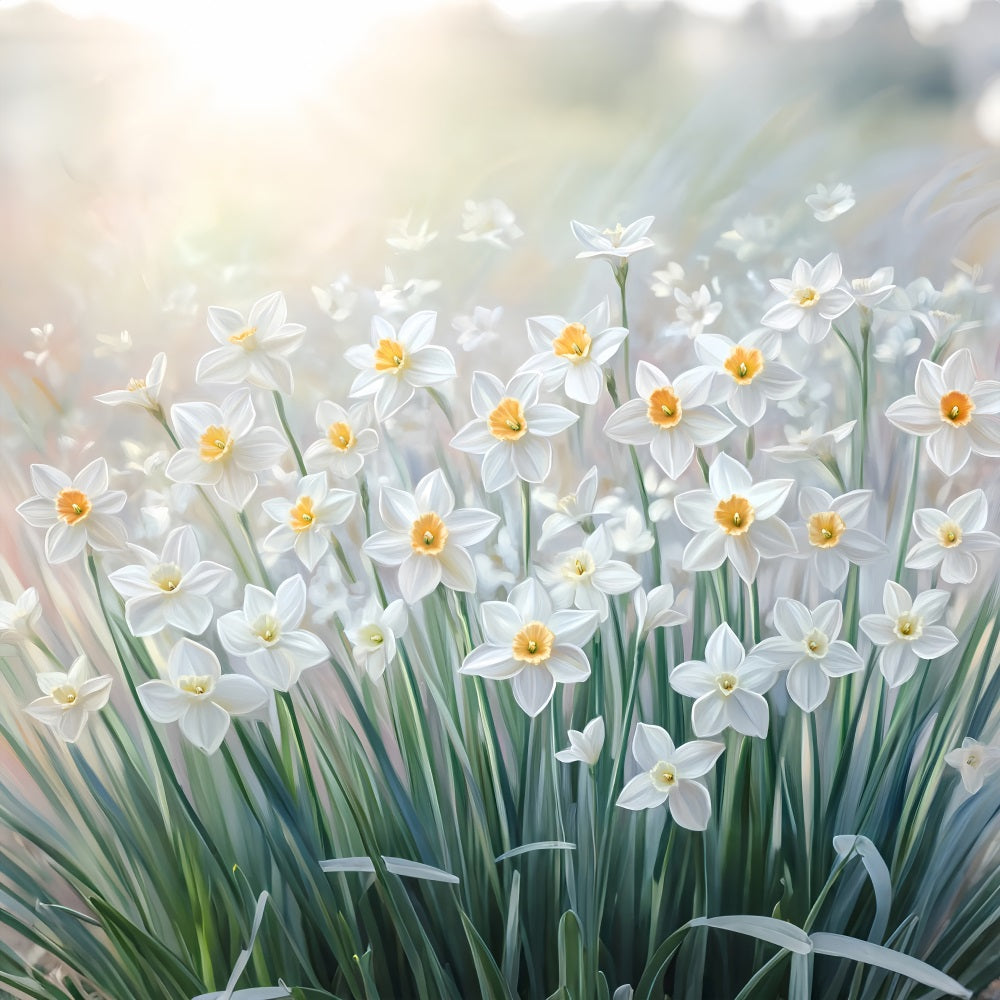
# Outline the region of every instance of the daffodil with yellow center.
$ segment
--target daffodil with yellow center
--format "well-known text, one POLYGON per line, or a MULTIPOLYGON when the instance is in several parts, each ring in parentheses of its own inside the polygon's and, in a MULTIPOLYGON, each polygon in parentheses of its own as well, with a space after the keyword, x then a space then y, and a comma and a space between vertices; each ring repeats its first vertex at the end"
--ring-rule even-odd
POLYGON ((940 525, 937 532, 939 542, 942 547, 946 548, 950 548, 961 545, 963 536, 962 528, 956 520, 947 521, 940 525))
POLYGON ((913 527, 920 540, 907 553, 905 566, 917 569, 927 569, 940 566, 940 579, 947 584, 969 584, 975 579, 979 566, 976 555, 1000 549, 1000 538, 996 533, 984 530, 991 514, 983 489, 977 489, 958 497, 950 503, 946 511, 929 508, 918 509, 914 512, 913 527))
POLYGON ((658 427, 667 428, 672 428, 679 424, 683 415, 681 401, 670 386, 664 386, 657 389, 649 396, 648 405, 648 417, 650 422, 658 427))
POLYGON ((763 372, 765 366, 762 352, 755 348, 747 349, 742 346, 736 346, 724 363, 725 369, 738 384, 749 385, 757 376, 763 372))
POLYGON ((554 633, 542 623, 537 621, 528 622, 514 637, 511 646, 512 656, 516 660, 534 665, 544 663, 551 655, 555 639, 554 633))
POLYGON ((213 678, 208 675, 183 675, 177 679, 177 686, 180 690, 197 697, 201 697, 211 693, 213 686, 213 678))
POLYGON ((289 525, 293 531, 298 533, 310 530, 314 528, 316 520, 314 512, 314 503, 312 498, 308 496, 300 496, 295 504, 289 511, 289 525))
POLYGON ((346 421, 338 421, 329 425, 327 429, 327 438, 331 446, 341 452, 347 452, 356 445, 357 440, 351 426, 346 421))
POLYGON ((529 431, 526 416, 520 400, 510 397, 504 397, 488 416, 488 424, 489 430, 493 437, 500 441, 512 442, 520 440, 529 431))
POLYGON ((816 343, 824 339, 830 332, 832 321, 848 310, 854 303, 854 295, 842 285, 842 266, 838 255, 831 253, 814 266, 800 258, 794 265, 790 279, 771 279, 771 285, 783 296, 783 300, 766 312, 761 321, 764 326, 779 330, 797 329, 807 343, 816 343))
POLYGON ((437 556, 444 550, 450 533, 442 519, 436 512, 425 512, 413 521, 410 533, 410 543, 413 551, 423 556, 437 556))
POLYGON ((210 463, 223 461, 230 455, 233 449, 234 439, 229 430, 223 426, 211 425, 205 429, 199 440, 199 456, 203 462, 210 463))
POLYGON ((249 326, 231 335, 227 338, 229 343, 241 346, 245 350, 250 351, 256 349, 256 327, 249 326))
POLYGON ((112 682, 111 677, 103 676, 93 677, 86 656, 79 656, 67 672, 55 671, 36 674, 36 680, 44 696, 31 702, 26 708, 28 714, 49 726, 66 742, 75 742, 80 736, 91 713, 100 709, 107 703, 112 682))
POLYGON ((831 548, 837 546, 846 528, 843 518, 837 513, 833 511, 824 511, 810 515, 808 522, 808 534, 810 545, 821 548, 831 548))
POLYGON ((658 761, 653 767, 649 774, 650 779, 657 788, 665 792, 668 792, 677 786, 677 773, 676 768, 672 764, 662 761, 658 761))
POLYGON ((378 341, 374 353, 374 367, 377 372, 400 372, 405 368, 407 361, 407 354, 405 348, 399 341, 388 338, 383 338, 378 341))
POLYGON ((58 495, 55 501, 56 512, 59 518, 67 524, 74 525, 85 519, 91 511, 91 503, 87 495, 80 490, 72 489, 64 489, 58 495))
POLYGON ((575 322, 567 325, 555 339, 552 344, 553 353, 557 356, 566 359, 573 364, 577 364, 589 357, 592 341, 585 325, 581 323, 575 322))
POLYGON ((727 499, 719 501, 714 512, 715 523, 728 535, 737 536, 745 534, 749 530, 755 519, 755 510, 746 497, 733 494, 727 499))

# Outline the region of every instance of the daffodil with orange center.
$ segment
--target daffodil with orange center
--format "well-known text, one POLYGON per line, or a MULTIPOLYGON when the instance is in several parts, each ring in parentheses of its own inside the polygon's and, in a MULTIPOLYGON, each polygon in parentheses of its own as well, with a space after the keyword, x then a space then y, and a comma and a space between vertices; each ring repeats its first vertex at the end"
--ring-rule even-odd
POLYGON ((379 510, 386 529, 372 535, 364 544, 363 551, 376 562, 399 567, 399 587, 405 602, 413 604, 429 594, 440 584, 457 591, 472 592, 476 589, 476 570, 467 546, 483 541, 499 525, 499 516, 479 508, 455 509, 455 497, 441 470, 435 470, 420 480, 412 494, 389 486, 383 487, 379 497, 379 510))
POLYGON ((719 441, 733 429, 734 425, 710 403, 712 390, 711 374, 696 369, 683 373, 672 381, 656 366, 642 360, 637 366, 635 383, 639 398, 627 401, 610 416, 603 431, 612 440, 632 445, 649 445, 652 458, 670 479, 678 479, 693 461, 696 449, 719 441))
POLYGON ((322 437, 308 446, 303 456, 308 469, 324 468, 337 478, 348 478, 357 475, 363 468, 366 457, 378 449, 379 437, 376 431, 370 427, 370 405, 365 402, 357 403, 348 410, 338 404, 325 400, 317 405, 315 420, 322 437))
POLYGON ((598 624, 598 615, 593 611, 554 610, 551 599, 543 587, 532 578, 513 588, 506 602, 494 601, 484 602, 480 609, 486 641, 466 656, 459 672, 499 680, 511 680, 515 699, 528 716, 537 716, 551 700, 556 683, 575 684, 590 676, 590 663, 582 647, 592 636, 598 624))

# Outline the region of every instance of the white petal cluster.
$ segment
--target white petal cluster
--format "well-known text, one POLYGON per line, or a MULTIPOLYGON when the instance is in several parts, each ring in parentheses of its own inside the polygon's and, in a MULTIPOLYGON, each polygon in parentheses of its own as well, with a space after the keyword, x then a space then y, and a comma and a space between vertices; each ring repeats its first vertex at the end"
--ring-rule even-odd
POLYGON ((166 354, 161 352, 155 356, 144 378, 132 378, 125 389, 112 390, 95 396, 95 400, 111 406, 136 406, 154 413, 160 413, 159 398, 166 371, 166 354))
POLYGON ((68 672, 52 671, 38 674, 36 680, 44 696, 31 702, 24 710, 30 715, 52 728, 60 738, 70 743, 75 742, 80 738, 91 714, 103 708, 109 700, 112 678, 108 676, 93 676, 87 656, 81 655, 73 663, 68 672))
POLYGON ((832 321, 847 311, 854 302, 854 296, 842 284, 842 265, 838 255, 831 253, 814 266, 801 258, 795 264, 790 279, 771 279, 771 286, 784 296, 784 300, 767 311, 761 321, 765 325, 781 331, 796 329, 807 343, 814 344, 824 340, 831 330, 832 321))
POLYGON ((578 761, 592 766, 596 764, 602 750, 605 739, 605 726, 603 718, 599 716, 586 724, 582 731, 568 730, 569 747, 557 752, 554 757, 561 762, 569 763, 578 761))
POLYGON ((14 602, 0 601, 0 642, 17 642, 30 641, 33 636, 42 611, 37 590, 32 586, 22 592, 14 602))
POLYGON ((940 580, 950 584, 967 584, 973 582, 978 570, 978 562, 974 554, 992 551, 1000 547, 1000 538, 995 533, 984 530, 989 515, 985 493, 979 488, 956 498, 945 511, 929 508, 916 509, 913 518, 913 528, 920 540, 907 553, 905 565, 910 568, 925 569, 940 566, 940 580))
POLYGON ((378 433, 368 425, 369 404, 365 402, 357 403, 348 410, 332 401, 324 400, 318 404, 315 416, 316 425, 324 436, 309 445, 303 456, 308 468, 325 468, 336 478, 350 478, 361 472, 366 458, 377 450, 379 443, 378 433))
POLYGON ((946 763, 959 771, 963 785, 968 793, 973 794, 981 789, 987 776, 1000 770, 1000 747, 984 744, 974 739, 966 737, 962 742, 961 747, 950 751, 943 757, 946 763))
POLYGON ((831 189, 820 182, 813 193, 804 198, 806 203, 813 212, 816 220, 822 222, 829 222, 850 210, 855 204, 854 192, 851 186, 843 183, 837 183, 831 189))
POLYGON ((614 227, 601 230, 574 220, 571 224, 571 230, 574 236, 586 248, 577 254, 577 259, 606 258, 614 265, 620 265, 636 252, 654 247, 653 241, 645 235, 656 219, 652 216, 645 216, 623 227, 619 221, 614 227))
POLYGON ((396 639, 405 632, 408 624, 408 616, 405 603, 401 600, 393 601, 383 609, 377 601, 370 599, 360 615, 355 618, 355 624, 345 630, 345 635, 352 645, 352 655, 357 665, 365 669, 371 680, 378 680, 384 673, 387 667, 395 658, 397 650, 396 639))

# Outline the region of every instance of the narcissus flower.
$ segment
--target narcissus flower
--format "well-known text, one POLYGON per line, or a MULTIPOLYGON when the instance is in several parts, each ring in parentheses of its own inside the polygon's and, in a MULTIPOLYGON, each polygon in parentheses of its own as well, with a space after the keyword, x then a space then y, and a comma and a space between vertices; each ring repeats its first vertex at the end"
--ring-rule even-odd
POLYGON ((406 606, 402 600, 393 601, 384 609, 372 598, 366 605, 362 613, 356 617, 357 624, 345 630, 345 635, 352 645, 352 654, 357 665, 365 669, 372 680, 378 680, 395 657, 397 651, 396 640, 406 629, 408 622, 406 606))
POLYGON ((794 538, 786 523, 776 516, 793 485, 793 480, 768 480, 754 484, 749 471, 724 452, 718 456, 709 469, 709 489, 686 492, 675 497, 675 509, 680 522, 697 533, 684 550, 682 564, 686 571, 714 570, 728 558, 744 581, 749 583, 755 578, 760 559, 793 554, 796 550, 794 538))
POLYGON ((842 265, 838 255, 831 253, 813 267, 800 257, 795 265, 790 279, 771 279, 771 284, 785 299, 767 311, 761 320, 762 324, 782 331, 796 329, 807 343, 819 343, 829 334, 833 321, 849 309, 855 300, 853 296, 842 284, 842 265))
POLYGON ((249 585, 245 587, 243 608, 222 616, 217 624, 220 641, 229 654, 245 658, 256 679, 268 687, 287 692, 297 681, 303 669, 315 666, 329 657, 329 651, 323 642, 311 632, 300 628, 307 606, 307 591, 302 577, 294 576, 283 581, 273 594, 260 586, 249 585))
POLYGON ((688 621, 688 616, 674 608, 674 591, 672 585, 666 584, 652 589, 648 594, 640 588, 634 592, 633 600, 640 637, 646 637, 653 629, 678 625, 688 621))
POLYGON ((166 467, 166 474, 172 481, 213 487, 219 499, 238 510, 245 508, 258 485, 257 473, 271 469, 287 450, 287 442, 276 429, 269 427, 254 428, 255 413, 249 389, 240 389, 229 395, 220 406, 202 402, 175 404, 171 409, 171 416, 182 449, 172 456, 166 467))
POLYGON ((973 553, 990 551, 1000 547, 1000 538, 995 533, 984 530, 988 514, 987 502, 983 490, 977 489, 957 498, 944 511, 928 508, 916 510, 913 517, 913 527, 920 539, 907 553, 905 566, 916 569, 925 569, 940 565, 941 578, 945 583, 964 584, 972 582, 978 570, 978 563, 973 553))
POLYGON ((961 747, 950 751, 943 757, 946 763, 959 771, 964 786, 967 792, 974 794, 981 789, 986 776, 1000 769, 1000 747, 985 745, 969 737, 962 740, 961 747))
POLYGON ((919 363, 915 381, 915 394, 896 400, 886 411, 887 418, 900 429, 925 438, 928 457, 945 475, 952 476, 962 469, 972 453, 1000 458, 1000 381, 977 380, 970 350, 963 349, 956 352, 941 366, 923 358, 919 363))
POLYGON ((850 210, 855 204, 854 192, 851 186, 843 183, 838 183, 830 188, 820 182, 813 194, 808 195, 805 199, 806 203, 812 211, 816 220, 822 222, 829 222, 850 210))
POLYGON ((655 220, 654 216, 645 216, 623 228, 620 222, 613 227, 602 230, 576 221, 571 222, 572 233, 585 249, 576 254, 578 259, 597 258, 606 258, 614 266, 619 265, 632 255, 640 251, 654 246, 654 242, 645 235, 655 220))
POLYGON ((553 695, 556 683, 575 684, 590 676, 590 663, 581 646, 591 638, 598 624, 596 612, 571 610, 554 611, 548 593, 532 578, 512 589, 507 602, 493 601, 481 604, 481 614, 486 642, 467 655, 459 672, 495 679, 511 679, 515 700, 529 716, 535 717, 547 706, 553 695))
POLYGON ((469 199, 465 201, 462 214, 462 223, 463 231, 457 238, 467 242, 486 242, 500 249, 509 249, 509 243, 521 237, 523 232, 516 223, 515 216, 511 209, 500 199, 494 198, 478 202, 469 199))
POLYGON ((451 325, 457 334, 457 343, 465 352, 472 352, 498 340, 500 335, 497 329, 503 314, 502 307, 489 308, 476 306, 471 316, 457 316, 451 325))
POLYGON ((275 292, 255 302, 247 318, 233 309, 214 306, 208 309, 208 326, 212 335, 222 346, 204 355, 198 363, 196 379, 199 383, 214 382, 226 384, 246 383, 286 394, 293 392, 293 379, 288 357, 298 349, 304 337, 305 326, 287 322, 287 307, 282 293, 275 292))
POLYGON ((914 598, 900 585, 890 580, 886 581, 883 594, 884 614, 869 614, 860 619, 859 626, 874 644, 881 647, 880 668, 890 687, 896 687, 910 679, 916 671, 919 660, 936 658, 950 651, 957 643, 957 638, 948 628, 934 624, 943 614, 949 599, 949 593, 939 590, 924 591, 914 598))
POLYGON ((697 340, 706 326, 711 325, 718 317, 722 310, 722 304, 712 300, 712 294, 707 285, 702 284, 698 290, 689 294, 676 287, 672 292, 677 303, 676 313, 678 321, 686 327, 688 336, 697 340))
POLYGON ((207 754, 214 753, 220 746, 230 726, 230 716, 251 713, 263 707, 269 699, 267 691, 253 678, 237 674, 222 675, 219 661, 215 652, 185 637, 172 648, 167 661, 169 680, 151 680, 139 686, 137 692, 144 710, 153 721, 161 723, 179 722, 182 735, 207 754))
POLYGON ((41 607, 37 591, 33 586, 23 591, 14 603, 0 600, 0 642, 22 642, 31 639, 35 633, 35 627, 41 616, 41 607))
POLYGON ((746 426, 753 426, 763 417, 768 399, 780 400, 789 399, 796 395, 805 383, 805 379, 791 368, 776 361, 781 347, 781 335, 775 330, 757 330, 744 337, 737 343, 724 336, 713 334, 704 334, 695 341, 695 349, 701 361, 712 369, 715 376, 713 390, 717 395, 715 402, 725 399, 732 414, 746 426))
POLYGON ((711 736, 729 727, 746 735, 766 738, 769 724, 769 708, 763 694, 772 686, 777 676, 776 669, 759 661, 747 661, 743 646, 728 624, 724 623, 716 628, 706 644, 704 661, 686 661, 676 666, 669 676, 670 686, 680 694, 697 699, 692 707, 692 724, 696 736, 711 736))
POLYGON ((671 479, 678 479, 694 459, 695 448, 720 441, 735 425, 710 404, 711 379, 697 369, 683 373, 672 382, 657 366, 641 361, 636 368, 636 389, 641 398, 627 401, 609 417, 603 431, 612 440, 628 444, 649 445, 652 458, 671 479))
POLYGON ((863 669, 864 664, 857 652, 846 642, 837 638, 843 623, 842 607, 838 601, 826 601, 810 612, 802 603, 782 596, 775 603, 773 621, 779 635, 762 641, 750 651, 745 662, 778 671, 787 671, 786 684, 790 697, 804 712, 812 712, 822 704, 828 694, 831 677, 838 677, 863 669))
POLYGON ((144 378, 131 378, 124 389, 113 390, 97 395, 96 400, 110 406, 127 405, 140 407, 154 413, 159 413, 160 409, 159 397, 166 370, 166 354, 161 352, 154 357, 150 367, 144 378))
POLYGON ((421 479, 413 494, 391 487, 383 487, 379 499, 379 510, 386 529, 373 535, 364 543, 363 551, 376 562, 399 567, 399 587, 405 601, 414 603, 431 593, 441 583, 456 591, 474 592, 476 588, 475 567, 466 547, 483 540, 496 528, 501 518, 487 510, 476 508, 454 510, 455 496, 438 468, 421 479))
POLYGON ((82 655, 75 660, 67 674, 60 671, 44 672, 37 675, 36 680, 44 696, 30 703, 25 710, 28 714, 49 726, 65 741, 74 742, 79 739, 91 713, 100 710, 108 703, 112 678, 108 676, 93 677, 87 657, 82 655))
POLYGON ((471 395, 473 408, 477 418, 466 424, 451 440, 451 446, 469 453, 483 455, 482 476, 486 492, 495 492, 516 479, 531 483, 543 482, 551 469, 552 449, 548 438, 565 430, 579 419, 577 415, 557 404, 537 402, 542 376, 534 371, 515 375, 506 385, 489 373, 478 371, 473 374, 471 395))
POLYGON ((378 449, 379 439, 377 432, 368 426, 369 405, 365 402, 355 404, 349 411, 338 404, 324 400, 318 404, 315 417, 318 428, 325 436, 310 444, 303 455, 308 468, 327 468, 331 474, 339 478, 347 478, 357 475, 363 467, 367 456, 378 449))
POLYGON ((571 529, 585 525, 592 529, 594 523, 608 516, 609 512, 596 510, 598 482, 598 471, 596 466, 592 466, 584 476, 574 491, 561 497, 549 499, 540 495, 532 497, 541 505, 553 510, 543 523, 538 542, 539 549, 543 547, 553 539, 571 529))
POLYGON ((528 338, 536 353, 520 367, 519 372, 538 372, 542 374, 542 388, 549 392, 562 385, 569 398, 590 405, 597 403, 604 385, 603 365, 610 361, 629 333, 624 327, 609 327, 610 308, 606 299, 577 321, 569 321, 560 316, 538 316, 527 319, 528 338))
POLYGON ((88 464, 71 480, 68 475, 48 465, 36 464, 31 466, 30 473, 36 495, 18 505, 16 510, 30 525, 48 528, 45 538, 46 559, 53 564, 65 562, 80 554, 88 544, 98 550, 110 550, 124 547, 127 541, 124 526, 119 518, 112 516, 123 509, 127 495, 122 491, 110 491, 108 467, 105 459, 99 458, 88 464))
POLYGON ((887 266, 876 269, 870 276, 851 279, 851 289, 857 303, 861 306, 871 309, 888 298, 896 287, 893 283, 894 269, 887 266))
POLYGON ((332 529, 342 524, 354 509, 356 494, 350 491, 330 488, 324 471, 302 477, 296 487, 294 500, 279 498, 265 500, 262 506, 266 514, 279 524, 264 539, 264 549, 275 552, 294 550, 299 559, 309 570, 313 570, 329 549, 332 529))
POLYGON ((109 580, 120 595, 126 599, 125 609, 126 623, 135 637, 154 635, 170 625, 193 635, 201 634, 210 625, 213 615, 213 598, 234 576, 232 569, 210 561, 202 561, 194 531, 190 526, 182 526, 169 533, 160 556, 136 544, 129 547, 140 559, 142 564, 126 566, 109 574, 109 580))
POLYGON ((373 396, 376 418, 382 423, 412 399, 416 389, 440 385, 456 375, 454 359, 447 349, 429 344, 435 329, 437 314, 432 311, 420 311, 407 318, 397 331, 388 321, 379 316, 372 317, 371 345, 354 345, 343 354, 348 363, 360 370, 351 387, 351 397, 358 398, 373 396))
POLYGON ((568 748, 556 752, 555 756, 560 762, 567 763, 578 761, 593 767, 599 758, 605 739, 605 726, 603 718, 599 716, 586 724, 582 731, 570 729, 567 734, 570 744, 568 748))
POLYGON ((698 740, 675 747, 671 736, 661 727, 639 723, 633 736, 632 752, 642 771, 626 784, 616 803, 620 807, 632 810, 655 808, 667 802, 673 819, 679 826, 696 831, 706 830, 711 813, 711 801, 707 787, 696 779, 708 773, 726 748, 722 743, 698 740))

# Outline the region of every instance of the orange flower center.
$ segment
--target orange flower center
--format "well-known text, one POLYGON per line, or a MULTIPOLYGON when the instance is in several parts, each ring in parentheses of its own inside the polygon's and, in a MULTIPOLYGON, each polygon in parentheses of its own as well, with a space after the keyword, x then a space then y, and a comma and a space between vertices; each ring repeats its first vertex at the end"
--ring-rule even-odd
POLYGON ((754 509, 746 498, 734 494, 729 498, 719 502, 714 513, 714 519, 723 531, 731 535, 742 535, 747 531, 755 519, 754 509))
POLYGON ((345 422, 335 422, 328 427, 327 436, 330 443, 333 447, 345 452, 351 449, 356 443, 356 439, 351 427, 345 422))
POLYGON ((289 515, 289 524, 293 531, 300 533, 308 530, 314 525, 314 508, 312 498, 303 495, 291 509, 289 515))
POLYGON ((648 419, 655 425, 665 428, 671 428, 677 425, 682 417, 682 407, 679 399, 670 386, 665 386, 653 391, 649 398, 648 419))
POLYGON ((401 343, 392 339, 382 338, 375 349, 374 360, 375 371, 383 372, 388 371, 393 372, 401 370, 404 366, 406 361, 405 351, 401 343))
POLYGON ((957 391, 950 391, 941 397, 940 404, 940 414, 942 420, 956 426, 965 426, 970 422, 972 413, 975 408, 975 404, 967 394, 957 391))
POLYGON ((412 524, 410 536, 411 546, 414 551, 424 555, 437 555, 442 551, 446 544, 449 532, 441 518, 435 512, 428 512, 417 518, 412 524))
POLYGON ((553 342, 553 351, 558 356, 565 357, 575 363, 588 357, 592 343, 592 339, 583 324, 577 323, 571 323, 565 327, 560 334, 553 342))
POLYGON ((846 526, 840 515, 832 511, 814 513, 810 517, 808 523, 808 537, 811 545, 822 548, 832 548, 838 544, 846 526))
POLYGON ((70 525, 75 524, 87 517, 91 509, 91 504, 86 494, 78 490, 72 489, 64 489, 58 495, 55 501, 57 515, 65 522, 70 525))
POLYGON ((488 417, 488 427, 491 434, 500 441, 517 441, 527 433, 527 424, 523 408, 520 401, 511 397, 504 397, 488 417))
POLYGON ((233 442, 232 436, 227 428, 213 425, 206 429, 199 440, 199 456, 203 462, 215 462, 226 458, 232 450, 233 442))
POLYGON ((512 643, 512 654, 515 660, 533 664, 542 663, 550 657, 555 638, 554 633, 541 622, 533 621, 525 625, 515 636, 512 643))
POLYGON ((240 345, 247 350, 251 350, 256 346, 255 341, 256 327, 248 327, 243 330, 235 334, 231 335, 228 339, 230 343, 240 345))
POLYGON ((755 348, 747 349, 740 346, 736 346, 725 362, 724 367, 738 384, 748 384, 764 369, 764 360, 760 350, 755 348))

